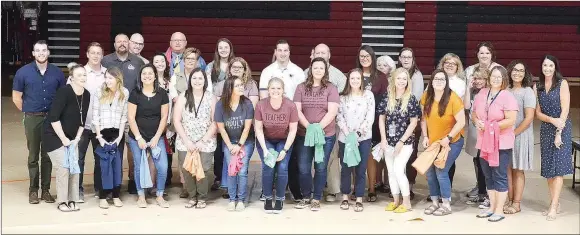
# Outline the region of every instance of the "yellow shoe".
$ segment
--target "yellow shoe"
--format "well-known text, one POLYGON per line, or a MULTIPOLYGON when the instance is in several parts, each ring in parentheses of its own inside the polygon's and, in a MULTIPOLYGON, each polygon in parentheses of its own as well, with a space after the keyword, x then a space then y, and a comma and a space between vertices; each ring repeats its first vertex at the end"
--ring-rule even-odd
POLYGON ((389 203, 385 209, 385 211, 394 211, 397 207, 394 202, 390 202, 392 203, 389 203))
POLYGON ((397 213, 405 213, 409 211, 404 205, 401 205, 399 206, 392 212, 397 213))

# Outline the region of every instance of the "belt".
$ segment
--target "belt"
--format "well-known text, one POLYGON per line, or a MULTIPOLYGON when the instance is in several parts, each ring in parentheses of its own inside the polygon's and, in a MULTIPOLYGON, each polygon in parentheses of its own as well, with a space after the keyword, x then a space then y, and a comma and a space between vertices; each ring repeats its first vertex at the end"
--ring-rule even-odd
POLYGON ((25 115, 36 116, 47 116, 48 112, 25 112, 25 115))

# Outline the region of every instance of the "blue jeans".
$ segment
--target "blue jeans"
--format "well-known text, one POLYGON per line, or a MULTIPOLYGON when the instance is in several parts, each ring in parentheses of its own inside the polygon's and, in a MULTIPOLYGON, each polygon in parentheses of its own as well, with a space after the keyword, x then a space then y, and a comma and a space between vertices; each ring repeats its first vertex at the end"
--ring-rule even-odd
POLYGON ((254 150, 254 140, 247 140, 243 146, 246 156, 242 159, 243 165, 240 171, 236 176, 229 176, 227 169, 230 162, 231 154, 225 143, 223 144, 224 160, 224 167, 226 168, 225 172, 227 180, 227 188, 230 199, 230 201, 236 201, 236 199, 239 201, 244 202, 246 198, 247 192, 248 176, 248 172, 249 162, 254 150))
MULTIPOLYGON (((153 161, 155 165, 157 172, 156 183, 157 181, 157 196, 162 196, 164 191, 165 186, 164 182, 166 181, 167 175, 168 163, 165 143, 161 137, 156 146, 161 149, 159 158, 153 161)), ((138 143, 134 138, 129 137, 128 142, 130 149, 133 155, 134 171, 134 177, 138 195, 141 196, 145 195, 143 189, 140 184, 140 176, 141 150, 139 147, 138 143)))
POLYGON ((358 147, 361 159, 361 162, 357 166, 349 167, 344 162, 344 156, 345 144, 339 141, 339 153, 341 168, 341 179, 340 190, 343 195, 347 195, 351 193, 351 177, 353 170, 355 173, 355 197, 363 197, 365 191, 367 166, 369 155, 371 148, 371 139, 360 141, 358 147))
MULTIPOLYGON (((298 160, 299 170, 300 186, 302 195, 305 199, 309 198, 312 192, 313 184, 312 171, 311 171, 314 158, 314 147, 304 146, 305 138, 304 136, 296 136, 297 141, 295 146, 298 150, 300 154, 298 160)), ((327 166, 332 150, 334 146, 336 137, 334 135, 329 137, 325 137, 325 144, 323 145, 324 153, 324 161, 321 163, 314 163, 315 172, 314 179, 314 190, 313 199, 317 200, 321 200, 324 188, 327 181, 327 166)))
MULTIPOLYGON (((285 157, 281 161, 277 162, 274 168, 271 168, 264 163, 264 150, 258 145, 257 150, 259 155, 262 161, 262 190, 265 198, 270 200, 273 199, 273 190, 274 176, 277 172, 277 179, 275 184, 276 188, 276 196, 275 200, 285 201, 285 190, 288 183, 288 169, 289 161, 291 157, 292 150, 292 146, 287 150, 285 157)), ((265 139, 265 144, 268 149, 272 148, 279 152, 283 150, 286 142, 286 140, 271 140, 265 139)))
POLYGON ((438 168, 433 165, 427 170, 426 175, 428 183, 431 198, 432 197, 439 197, 450 200, 451 198, 451 184, 449 176, 449 169, 454 163, 458 157, 462 149, 464 143, 464 139, 462 136, 458 141, 449 144, 451 149, 446 160, 445 166, 442 170, 438 168))
POLYGON ((490 167, 488 161, 480 157, 479 159, 481 166, 485 179, 486 185, 488 190, 494 190, 500 192, 504 192, 508 191, 507 170, 512 160, 512 149, 507 149, 505 150, 499 150, 499 166, 495 167, 490 167))

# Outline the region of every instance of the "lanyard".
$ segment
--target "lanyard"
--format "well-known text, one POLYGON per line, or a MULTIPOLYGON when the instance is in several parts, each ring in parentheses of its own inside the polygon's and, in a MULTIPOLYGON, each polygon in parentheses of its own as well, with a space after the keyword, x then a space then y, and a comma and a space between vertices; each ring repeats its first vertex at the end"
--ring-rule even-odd
POLYGON ((490 101, 488 105, 487 103, 488 101, 491 93, 491 89, 490 91, 489 89, 486 101, 486 105, 487 104, 485 109, 486 113, 486 118, 488 117, 489 111, 490 108, 493 103, 497 97, 501 92, 501 90, 497 93, 495 95, 491 100, 491 103, 490 101))
POLYGON ((199 109, 202 104, 205 93, 205 91, 202 95, 202 97, 201 97, 199 105, 196 108, 195 103, 195 96, 192 96, 193 100, 193 102, 195 118, 197 118, 199 109))

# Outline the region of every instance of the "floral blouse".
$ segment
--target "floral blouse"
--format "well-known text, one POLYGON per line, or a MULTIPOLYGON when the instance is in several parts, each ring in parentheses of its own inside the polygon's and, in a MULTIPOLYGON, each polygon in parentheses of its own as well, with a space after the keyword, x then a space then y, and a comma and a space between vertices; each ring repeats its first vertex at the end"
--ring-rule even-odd
POLYGON ((374 121, 375 113, 375 102, 373 93, 369 90, 365 90, 362 96, 340 96, 340 103, 337 118, 337 123, 340 128, 338 138, 339 142, 345 143, 346 137, 349 133, 345 133, 342 131, 346 129, 350 132, 360 132, 360 135, 358 139, 359 142, 365 140, 371 139, 372 135, 372 125, 374 121))
MULTIPOLYGON (((380 115, 386 115, 385 131, 388 145, 395 146, 404 134, 407 128, 410 124, 410 119, 414 117, 419 118, 421 117, 421 110, 418 102, 416 98, 412 94, 409 100, 407 108, 407 112, 403 113, 400 112, 401 100, 397 98, 397 104, 395 110, 392 112, 388 112, 388 104, 387 93, 384 94, 380 100, 377 111, 380 115)), ((407 145, 412 145, 415 138, 414 133, 402 144, 407 145)))
MULTIPOLYGON (((182 112, 182 119, 181 121, 186 134, 190 140, 195 141, 193 142, 200 140, 206 134, 209 129, 212 122, 211 112, 212 100, 212 95, 210 92, 206 91, 200 104, 197 112, 197 116, 196 118, 194 106, 191 111, 187 105, 184 108, 182 112)), ((204 147, 199 151, 206 152, 212 152, 216 150, 216 136, 210 139, 209 143, 205 143, 204 147)), ((180 135, 177 135, 176 145, 177 151, 187 151, 187 147, 180 135)))

